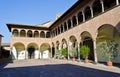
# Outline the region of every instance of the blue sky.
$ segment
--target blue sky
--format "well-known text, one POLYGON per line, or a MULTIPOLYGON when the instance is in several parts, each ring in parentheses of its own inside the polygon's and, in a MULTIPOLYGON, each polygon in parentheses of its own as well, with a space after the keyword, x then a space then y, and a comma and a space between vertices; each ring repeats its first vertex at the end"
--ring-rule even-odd
POLYGON ((0 0, 0 35, 1 33, 4 37, 3 36, 2 41, 3 43, 10 42, 10 37, 11 35, 6 25, 6 23, 12 23, 23 24, 27 24, 34 25, 43 23, 50 20, 55 20, 55 15, 58 13, 62 13, 62 14, 72 6, 77 0, 0 0))

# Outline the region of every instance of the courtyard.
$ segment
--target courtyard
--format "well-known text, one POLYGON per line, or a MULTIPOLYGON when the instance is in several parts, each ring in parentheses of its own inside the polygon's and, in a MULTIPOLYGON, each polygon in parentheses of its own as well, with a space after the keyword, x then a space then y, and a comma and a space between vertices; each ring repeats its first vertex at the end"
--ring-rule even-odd
POLYGON ((41 59, 39 60, 32 59, 28 60, 14 60, 13 62, 6 64, 1 64, 0 67, 0 77, 120 77, 120 67, 116 67, 114 66, 110 67, 103 64, 93 64, 91 63, 85 64, 82 62, 75 62, 62 60, 54 59, 41 59))

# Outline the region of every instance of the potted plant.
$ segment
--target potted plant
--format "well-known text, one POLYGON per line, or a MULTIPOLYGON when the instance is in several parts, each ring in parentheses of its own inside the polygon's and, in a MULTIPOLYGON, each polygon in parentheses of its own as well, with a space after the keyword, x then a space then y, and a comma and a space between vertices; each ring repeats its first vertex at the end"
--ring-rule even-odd
POLYGON ((118 51, 117 46, 118 48, 118 44, 113 40, 111 41, 106 41, 100 44, 98 48, 100 49, 97 51, 101 52, 103 57, 106 57, 107 61, 107 65, 110 66, 112 66, 113 65, 112 60, 115 56, 116 55, 118 54, 116 52, 118 51))
POLYGON ((90 48, 88 46, 84 45, 83 44, 80 48, 80 52, 81 56, 86 60, 83 62, 88 63, 89 62, 88 58, 90 50, 90 48))
POLYGON ((62 55, 64 59, 65 61, 67 56, 67 52, 66 48, 63 48, 62 51, 62 55))
POLYGON ((75 47, 71 47, 71 53, 72 61, 75 61, 77 59, 75 58, 76 52, 76 48, 75 47))

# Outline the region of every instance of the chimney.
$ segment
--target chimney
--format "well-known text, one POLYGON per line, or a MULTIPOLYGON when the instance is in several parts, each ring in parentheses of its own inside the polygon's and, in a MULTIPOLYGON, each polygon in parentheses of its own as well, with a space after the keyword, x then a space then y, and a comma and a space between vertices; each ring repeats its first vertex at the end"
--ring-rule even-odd
POLYGON ((56 16, 56 20, 63 14, 57 13, 56 16))

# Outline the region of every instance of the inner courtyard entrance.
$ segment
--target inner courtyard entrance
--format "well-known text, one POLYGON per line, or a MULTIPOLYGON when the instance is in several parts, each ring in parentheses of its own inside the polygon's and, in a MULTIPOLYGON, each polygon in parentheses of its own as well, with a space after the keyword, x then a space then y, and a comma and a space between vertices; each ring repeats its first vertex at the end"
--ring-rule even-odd
POLYGON ((28 59, 34 59, 34 55, 35 49, 34 47, 29 47, 28 50, 28 59))
POLYGON ((94 53, 93 42, 92 38, 88 37, 86 37, 83 42, 83 45, 85 45, 89 47, 90 48, 90 52, 88 58, 89 60, 93 60, 94 62, 94 53))

